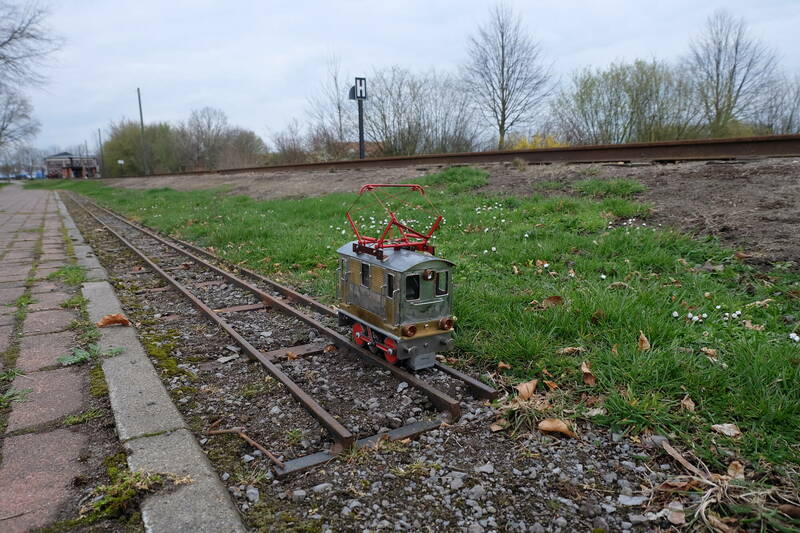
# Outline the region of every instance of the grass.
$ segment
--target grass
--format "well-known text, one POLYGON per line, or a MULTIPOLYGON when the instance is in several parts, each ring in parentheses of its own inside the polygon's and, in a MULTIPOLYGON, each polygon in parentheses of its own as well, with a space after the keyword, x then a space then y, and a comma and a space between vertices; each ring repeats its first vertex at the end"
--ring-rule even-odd
POLYGON ((78 265, 66 265, 61 267, 47 276, 47 280, 58 280, 68 285, 76 286, 86 281, 86 269, 78 265))
MULTIPOLYGON (((597 423, 635 433, 647 430, 668 435, 672 441, 692 448, 701 458, 722 472, 730 461, 727 450, 765 470, 771 464, 800 463, 800 346, 788 334, 800 331, 797 316, 800 276, 787 264, 763 271, 739 262, 732 252, 711 239, 693 239, 675 232, 638 225, 610 224, 620 218, 646 217, 650 208, 629 198, 640 186, 629 180, 586 180, 579 185, 582 197, 491 197, 473 191, 487 182, 483 171, 460 167, 419 179, 446 219, 433 242, 439 254, 455 262, 456 359, 493 374, 498 383, 510 385, 536 378, 555 381, 572 405, 562 413, 579 416, 591 405, 603 407, 605 413, 592 418, 597 423), (737 423, 743 436, 733 439, 711 431, 712 424, 737 423), (580 367, 583 360, 589 362, 598 383, 592 387, 584 384, 580 367), (541 310, 537 303, 557 294, 564 303, 541 310), (640 331, 648 338, 651 348, 639 350, 640 331), (680 406, 686 396, 696 404, 694 412, 680 406), (582 352, 562 353, 567 346, 584 348, 582 352), (745 320, 764 329, 748 329, 745 320), (707 317, 693 322, 689 314, 707 317), (510 369, 497 369, 502 360, 510 369)), ((230 261, 243 264, 333 302, 337 248, 352 238, 343 215, 355 195, 333 194, 319 198, 260 201, 215 190, 183 192, 166 189, 143 191, 114 189, 92 182, 46 182, 35 186, 62 187, 81 192, 145 224, 210 248, 230 261)))
POLYGON ((21 403, 27 401, 27 396, 33 389, 26 389, 18 390, 11 388, 0 394, 0 409, 4 409, 11 406, 12 403, 21 403))
POLYGON ((103 412, 98 409, 92 409, 84 412, 66 417, 63 421, 63 426, 70 426, 82 424, 88 421, 99 418, 103 416, 103 412))
POLYGON ((635 194, 645 190, 645 186, 635 180, 629 179, 615 179, 609 180, 593 178, 591 179, 582 180, 572 184, 572 189, 584 196, 589 196, 597 198, 617 197, 618 198, 630 198, 635 194))

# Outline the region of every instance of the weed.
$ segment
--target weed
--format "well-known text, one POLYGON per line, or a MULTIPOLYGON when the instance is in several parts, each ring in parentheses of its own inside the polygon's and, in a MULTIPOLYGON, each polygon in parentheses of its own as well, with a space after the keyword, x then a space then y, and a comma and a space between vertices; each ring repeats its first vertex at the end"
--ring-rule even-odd
POLYGON ((15 306, 20 307, 26 307, 35 302, 31 294, 26 293, 19 297, 14 303, 15 306))
POLYGON ((104 350, 102 350, 95 344, 91 344, 86 347, 86 349, 78 348, 73 348, 69 355, 62 356, 57 358, 57 361, 63 365, 68 366, 87 362, 97 358, 114 356, 120 354, 125 349, 122 347, 115 347, 104 350))
POLYGON ((302 430, 298 429, 293 429, 286 432, 288 443, 291 446, 295 446, 299 444, 302 439, 303 435, 302 430))
POLYGON ((80 309, 84 308, 87 303, 88 305, 88 300, 78 293, 76 293, 68 299, 59 305, 63 308, 67 308, 80 309))
POLYGON ((576 182, 572 186, 573 190, 585 196, 592 196, 598 198, 614 197, 621 198, 628 198, 637 193, 645 190, 645 186, 635 180, 629 179, 614 179, 610 180, 598 179, 588 179, 576 182))
POLYGON ((391 472, 396 476, 401 478, 410 477, 416 477, 428 471, 432 466, 421 460, 419 460, 404 466, 391 468, 391 472))
POLYGON ((0 372, 0 382, 10 382, 14 380, 16 376, 23 375, 24 373, 17 369, 13 368, 5 371, 0 372))
POLYGON ((512 164, 516 170, 521 171, 519 172, 526 170, 528 166, 527 162, 523 159, 521 158, 515 158, 512 160, 512 164))
POLYGON ((83 319, 77 320, 76 318, 68 327, 77 333, 77 340, 79 344, 86 345, 96 342, 100 339, 100 333, 94 322, 83 319))
POLYGON ((61 267, 47 276, 47 280, 57 280, 69 285, 76 286, 86 281, 86 269, 80 265, 66 265, 61 267))
POLYGON ((71 426, 81 424, 94 419, 102 417, 103 415, 102 411, 98 409, 92 409, 79 414, 66 417, 63 421, 63 426, 71 426))
POLYGON ((435 174, 429 174, 418 179, 417 183, 421 185, 427 185, 436 187, 443 186, 448 194, 458 194, 485 186, 488 182, 488 173, 482 170, 475 169, 470 167, 451 167, 442 172, 435 174))
POLYGON ((13 403, 21 403, 27 401, 27 396, 33 389, 27 389, 17 390, 12 388, 7 390, 6 392, 0 394, 0 410, 9 407, 13 403))

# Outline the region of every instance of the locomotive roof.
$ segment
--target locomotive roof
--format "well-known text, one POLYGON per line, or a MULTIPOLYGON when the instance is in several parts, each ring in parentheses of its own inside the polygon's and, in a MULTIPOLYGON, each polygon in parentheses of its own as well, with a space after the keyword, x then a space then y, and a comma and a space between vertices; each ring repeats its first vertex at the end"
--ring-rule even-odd
POLYGON ((364 253, 358 254, 353 251, 353 244, 358 241, 351 241, 338 249, 338 254, 354 258, 362 262, 379 266, 399 272, 404 272, 420 264, 432 261, 438 261, 446 263, 450 266, 455 265, 451 261, 431 255, 410 250, 387 248, 383 249, 385 259, 381 260, 372 255, 364 253))

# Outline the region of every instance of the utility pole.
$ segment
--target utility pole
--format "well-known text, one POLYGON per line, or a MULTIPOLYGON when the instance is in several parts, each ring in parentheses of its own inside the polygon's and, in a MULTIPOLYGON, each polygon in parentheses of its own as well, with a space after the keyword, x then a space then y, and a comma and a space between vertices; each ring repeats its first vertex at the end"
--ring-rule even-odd
POLYGON ((98 139, 100 156, 99 167, 100 173, 102 177, 105 177, 105 173, 103 147, 101 131, 99 127, 97 131, 98 135, 98 139))
POLYGON ((145 175, 149 175, 144 136, 144 128, 141 98, 140 88, 137 88, 137 93, 139 110, 140 118, 140 135, 141 145, 142 159, 144 170, 145 175))

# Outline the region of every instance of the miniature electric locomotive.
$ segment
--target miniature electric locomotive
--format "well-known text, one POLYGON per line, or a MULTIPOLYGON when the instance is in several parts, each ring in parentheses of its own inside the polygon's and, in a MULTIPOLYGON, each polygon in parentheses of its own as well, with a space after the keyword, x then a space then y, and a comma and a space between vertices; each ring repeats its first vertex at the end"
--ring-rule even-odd
MULTIPOLYGON (((369 237, 361 233, 348 210, 347 217, 358 239, 339 248, 338 285, 337 284, 339 325, 351 325, 354 341, 376 353, 382 353, 390 363, 403 362, 414 371, 435 365, 437 352, 452 348, 452 278, 453 262, 433 256, 434 248, 427 243, 443 218, 437 214, 427 233, 418 232, 396 217, 395 212, 378 199, 388 216, 388 222, 379 237, 369 237)), ((424 191, 420 185, 364 185, 359 194, 371 193, 380 188, 405 187, 424 196, 424 191)))

